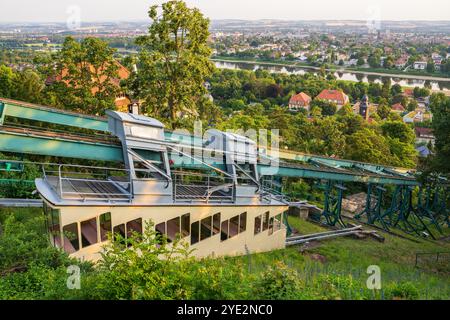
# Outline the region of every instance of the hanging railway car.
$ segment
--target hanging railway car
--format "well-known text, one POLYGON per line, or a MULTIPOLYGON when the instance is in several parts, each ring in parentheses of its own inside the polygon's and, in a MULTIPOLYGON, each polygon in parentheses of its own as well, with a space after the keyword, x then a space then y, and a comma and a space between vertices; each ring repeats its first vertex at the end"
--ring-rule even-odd
POLYGON ((214 130, 210 131, 199 156, 195 156, 173 143, 168 143, 164 137, 164 124, 154 119, 139 115, 107 111, 109 131, 121 141, 125 168, 93 167, 74 165, 60 165, 53 171, 44 172, 44 176, 36 181, 37 191, 43 200, 51 242, 74 257, 84 260, 96 261, 100 259, 102 250, 109 239, 108 234, 119 234, 125 239, 135 232, 141 233, 150 220, 156 232, 166 237, 170 243, 178 237, 188 243, 196 257, 234 255, 285 248, 286 228, 283 222, 283 213, 289 208, 284 201, 261 187, 257 167, 257 149, 254 141, 239 135, 214 130), (170 166, 176 161, 184 161, 183 171, 176 171, 170 166))

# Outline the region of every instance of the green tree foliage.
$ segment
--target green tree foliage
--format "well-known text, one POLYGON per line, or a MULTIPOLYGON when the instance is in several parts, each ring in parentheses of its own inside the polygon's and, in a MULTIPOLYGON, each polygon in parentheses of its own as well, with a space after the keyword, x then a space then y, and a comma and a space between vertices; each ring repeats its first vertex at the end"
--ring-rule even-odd
POLYGON ((383 104, 381 105, 379 105, 377 109, 377 113, 381 119, 386 119, 389 115, 391 111, 391 107, 387 105, 383 104))
POLYGON ((67 37, 64 42, 61 51, 55 54, 52 58, 44 67, 45 72, 48 77, 49 85, 46 90, 47 100, 49 104, 62 108, 84 113, 96 115, 103 115, 107 109, 115 109, 114 101, 120 89, 117 84, 118 78, 118 66, 113 56, 115 50, 109 47, 106 42, 96 38, 86 38, 79 42, 71 37, 67 37))
POLYGON ((373 130, 368 128, 365 128, 356 132, 347 138, 346 149, 346 156, 348 159, 368 162, 384 164, 389 163, 389 156, 390 152, 389 147, 386 142, 384 137, 380 135, 373 130))
POLYGON ((16 81, 16 76, 12 69, 4 65, 0 65, 0 95, 1 97, 10 98, 14 96, 14 85, 16 81))
POLYGON ((22 100, 33 103, 42 103, 42 91, 44 87, 44 84, 39 74, 29 68, 22 71, 15 71, 8 67, 0 64, 0 97, 22 100))
POLYGON ((430 95, 430 90, 426 88, 424 88, 414 87, 413 92, 413 94, 415 98, 426 97, 430 95))
POLYGON ((162 4, 162 14, 158 16, 158 5, 150 6, 149 16, 152 21, 147 35, 139 37, 136 41, 141 48, 139 56, 139 72, 137 78, 133 81, 138 81, 140 90, 136 94, 145 101, 143 106, 150 115, 160 118, 169 119, 171 128, 176 128, 181 116, 197 116, 197 101, 207 92, 204 83, 206 77, 210 76, 214 66, 209 59, 211 50, 207 44, 209 33, 209 22, 197 8, 189 9, 183 1, 172 0, 162 4))
POLYGON ((432 127, 435 138, 435 154, 427 169, 427 172, 432 172, 449 176, 450 174, 450 116, 449 118, 450 111, 450 98, 441 93, 437 94, 433 94, 430 99, 430 105, 433 115, 432 127))
POLYGON ((316 99, 311 102, 311 106, 314 107, 319 107, 323 116, 330 116, 335 114, 337 110, 337 105, 333 102, 332 102, 325 100, 320 99, 316 99))
POLYGON ((410 100, 408 104, 407 105, 407 110, 410 111, 414 111, 418 106, 418 104, 416 100, 410 100))

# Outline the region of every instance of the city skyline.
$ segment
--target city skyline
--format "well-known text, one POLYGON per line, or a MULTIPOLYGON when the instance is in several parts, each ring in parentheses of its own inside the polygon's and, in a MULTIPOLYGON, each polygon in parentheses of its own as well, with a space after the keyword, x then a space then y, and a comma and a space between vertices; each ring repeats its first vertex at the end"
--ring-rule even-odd
MULTIPOLYGON (((370 0, 342 0, 338 2, 327 0, 317 0, 313 2, 286 0, 273 1, 269 0, 248 0, 244 1, 232 0, 225 1, 211 0, 186 0, 187 4, 191 7, 197 7, 208 17, 213 20, 230 19, 255 20, 267 19, 280 20, 352 20, 405 21, 409 20, 432 21, 445 21, 450 20, 450 2, 445 0, 433 0, 425 7, 420 2, 380 0, 376 1, 370 0)), ((81 22, 120 21, 138 21, 147 19, 147 11, 150 5, 163 3, 163 1, 129 0, 125 9, 122 1, 114 0, 97 0, 93 1, 79 0, 42 1, 42 6, 35 6, 33 0, 17 0, 13 2, 0 2, 0 10, 3 23, 14 22, 65 22, 75 14, 79 14, 81 22)))

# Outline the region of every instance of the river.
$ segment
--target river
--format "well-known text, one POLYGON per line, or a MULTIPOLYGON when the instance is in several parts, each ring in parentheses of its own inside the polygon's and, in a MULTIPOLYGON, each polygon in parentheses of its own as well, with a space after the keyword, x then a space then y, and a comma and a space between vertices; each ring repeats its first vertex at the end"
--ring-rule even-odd
MULTIPOLYGON (((450 90, 450 79, 443 81, 427 80, 412 78, 407 78, 400 76, 385 76, 360 73, 355 73, 348 71, 340 72, 342 71, 338 71, 333 73, 338 80, 345 80, 358 82, 361 81, 368 83, 382 83, 383 79, 390 78, 393 85, 394 84, 399 84, 404 87, 423 87, 426 83, 430 84, 433 91, 443 90, 448 91, 450 90)), ((253 62, 236 62, 214 61, 216 67, 224 69, 247 70, 252 70, 254 71, 260 69, 275 73, 297 74, 302 75, 308 73, 318 74, 318 70, 299 67, 282 66, 278 65, 260 64, 253 62)))

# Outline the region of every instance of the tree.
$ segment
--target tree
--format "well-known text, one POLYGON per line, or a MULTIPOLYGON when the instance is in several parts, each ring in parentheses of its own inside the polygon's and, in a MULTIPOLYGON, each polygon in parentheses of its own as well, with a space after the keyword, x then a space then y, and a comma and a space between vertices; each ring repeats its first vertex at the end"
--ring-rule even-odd
POLYGON ((407 105, 407 110, 410 111, 414 111, 418 106, 418 104, 416 100, 410 100, 410 101, 407 105))
POLYGON ((11 68, 8 67, 3 65, 0 65, 0 97, 8 98, 12 98, 14 94, 14 84, 16 79, 16 75, 11 68))
POLYGON ((346 141, 345 158, 348 159, 358 161, 362 161, 380 164, 390 164, 390 151, 388 146, 384 137, 378 134, 373 130, 368 128, 364 128, 347 137, 346 141))
POLYGON ((379 55, 377 54, 373 54, 369 56, 368 60, 368 64, 373 68, 379 68, 381 65, 381 59, 379 55))
POLYGON ((442 92, 438 94, 433 94, 430 99, 430 105, 433 115, 432 127, 435 138, 435 151, 436 153, 432 160, 428 171, 430 171, 450 176, 450 134, 450 117, 448 116, 450 113, 450 98, 446 97, 442 92))
POLYGON ((330 116, 335 114, 337 110, 337 106, 335 103, 325 100, 320 99, 316 99, 311 102, 311 107, 319 107, 323 116, 330 116))
POLYGON ((388 69, 393 67, 394 65, 394 58, 390 55, 388 56, 387 56, 383 63, 383 67, 388 69))
POLYGON ((117 83, 118 75, 118 66, 116 61, 113 56, 115 50, 109 47, 106 42, 96 38, 86 38, 79 42, 71 37, 67 37, 64 42, 61 50, 53 56, 52 60, 47 62, 44 69, 48 78, 52 80, 51 85, 46 88, 45 92, 49 103, 61 108, 68 109, 83 113, 98 115, 102 115, 108 109, 115 109, 114 101, 120 89, 117 83))
POLYGON ((22 100, 33 103, 41 103, 42 99, 43 99, 42 92, 44 88, 44 84, 40 77, 37 73, 30 69, 26 69, 18 74, 15 86, 15 90, 14 99, 22 100))
POLYGON ((427 72, 432 73, 435 71, 435 65, 433 60, 431 58, 427 63, 427 68, 426 66, 427 72))
POLYGON ((205 79, 212 74, 214 66, 210 60, 211 50, 207 45, 209 22, 197 8, 188 8, 184 1, 172 0, 162 4, 162 14, 158 16, 158 5, 150 6, 149 16, 152 21, 147 35, 139 37, 135 42, 142 48, 139 57, 139 72, 136 80, 139 84, 140 91, 137 95, 144 100, 143 108, 154 117, 169 119, 171 128, 176 128, 180 116, 194 116, 197 112, 196 101, 207 92, 204 85, 205 79))
POLYGON ((383 84, 381 90, 381 96, 386 99, 389 99, 390 95, 391 82, 390 78, 384 78, 383 80, 383 84))
POLYGON ((391 110, 390 106, 383 104, 381 105, 379 105, 377 109, 377 113, 380 117, 382 119, 386 119, 389 115, 391 111, 391 110))
POLYGON ((399 121, 385 121, 381 126, 381 130, 382 128, 383 135, 398 139, 402 142, 412 144, 414 141, 415 137, 414 130, 407 124, 403 122, 399 121))
POLYGON ((392 84, 391 90, 391 94, 394 96, 402 93, 403 91, 402 87, 398 84, 397 83, 393 85, 392 84))
POLYGON ((321 154, 329 156, 342 156, 344 153, 345 141, 345 137, 342 132, 343 126, 341 123, 337 122, 334 117, 326 117, 322 118, 314 119, 314 126, 312 129, 313 138, 311 142, 312 146, 311 148, 311 152, 317 154, 321 154))
POLYGON ((430 95, 430 90, 428 88, 424 88, 414 87, 413 92, 413 94, 415 98, 426 97, 430 95))

